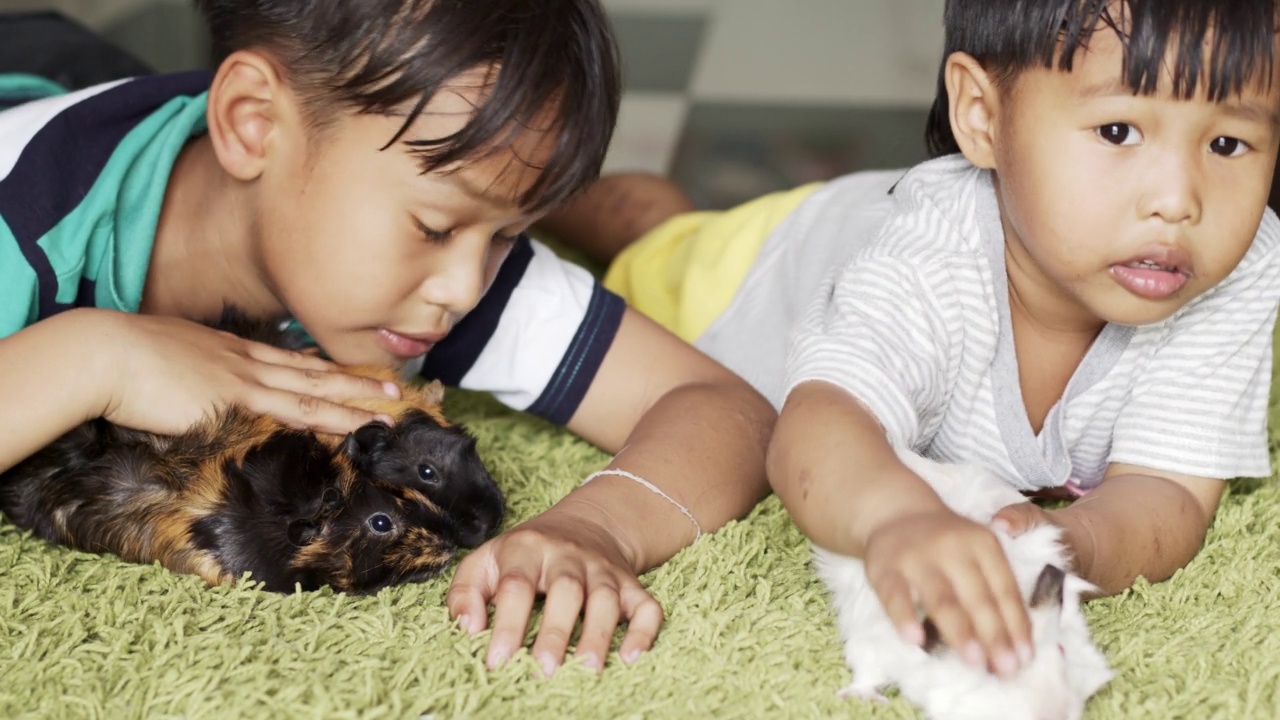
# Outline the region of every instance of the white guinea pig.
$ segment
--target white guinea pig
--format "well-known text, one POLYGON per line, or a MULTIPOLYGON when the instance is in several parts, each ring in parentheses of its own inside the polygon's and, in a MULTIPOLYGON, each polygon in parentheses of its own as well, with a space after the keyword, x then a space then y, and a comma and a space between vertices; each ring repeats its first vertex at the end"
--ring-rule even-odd
MULTIPOLYGON (((965 663, 956 653, 930 638, 925 649, 903 642, 867 580, 862 561, 813 546, 815 570, 830 589, 848 662, 855 680, 839 694, 881 700, 880 691, 892 686, 934 720, 997 718, 1012 720, 1079 720, 1087 700, 1113 677, 1106 660, 1093 644, 1080 605, 1080 595, 1096 588, 1066 571, 1070 566, 1056 526, 1040 526, 1014 538, 996 530, 1027 604, 1033 627, 1035 659, 1015 676, 1005 679, 965 663)), ((999 509, 1026 499, 991 473, 978 466, 939 463, 906 451, 898 452, 905 465, 928 482, 952 511, 985 524, 999 509)), ((927 622, 928 635, 937 635, 927 622)))

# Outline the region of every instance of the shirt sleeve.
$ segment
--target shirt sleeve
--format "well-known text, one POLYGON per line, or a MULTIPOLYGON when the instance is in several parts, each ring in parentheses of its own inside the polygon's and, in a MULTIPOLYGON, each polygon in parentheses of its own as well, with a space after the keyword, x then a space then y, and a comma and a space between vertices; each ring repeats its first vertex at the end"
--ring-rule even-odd
POLYGON ((838 386, 860 401, 879 421, 892 443, 917 447, 937 430, 944 412, 954 371, 952 345, 958 342, 949 329, 960 327, 958 303, 941 303, 939 296, 949 284, 946 270, 937 263, 917 263, 894 258, 857 259, 827 278, 792 337, 786 368, 786 392, 807 381, 824 381, 838 386))
POLYGON ((464 389, 488 392, 510 408, 527 411, 561 425, 569 421, 590 386, 620 326, 625 306, 621 298, 603 288, 586 269, 557 257, 549 248, 524 236, 517 241, 482 300, 427 357, 421 374, 464 389))
POLYGON ((1109 461, 1210 478, 1263 477, 1271 475, 1267 428, 1267 412, 1271 383, 1273 337, 1280 286, 1280 225, 1268 210, 1266 223, 1245 262, 1221 284, 1183 309, 1135 383, 1130 399, 1117 418, 1109 461))

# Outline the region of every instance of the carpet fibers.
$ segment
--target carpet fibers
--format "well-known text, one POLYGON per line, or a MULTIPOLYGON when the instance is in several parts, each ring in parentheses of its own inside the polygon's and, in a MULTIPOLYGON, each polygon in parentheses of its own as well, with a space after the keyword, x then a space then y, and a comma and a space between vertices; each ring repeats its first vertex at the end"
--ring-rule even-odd
MULTIPOLYGON (((742 521, 731 524, 642 578, 668 613, 655 649, 630 668, 611 657, 602 677, 572 663, 545 680, 525 649, 495 673, 482 666, 488 633, 472 638, 455 628, 442 603, 450 576, 357 599, 325 591, 278 596, 246 585, 208 589, 198 579, 46 545, 0 519, 0 718, 702 718, 913 718, 916 714, 903 699, 878 706, 835 697, 849 678, 824 591, 807 566, 809 550, 776 499, 771 496, 742 521)), ((1152 586, 1143 581, 1121 596, 1093 602, 1086 609, 1096 637, 1118 677, 1091 701, 1086 718, 1271 718, 1280 716, 1280 487, 1272 480, 1233 481, 1201 555, 1170 581, 1152 586)), ((546 508, 607 456, 541 421, 506 411, 488 398, 455 392, 449 409, 480 438, 480 448, 511 501, 513 523, 546 508)))

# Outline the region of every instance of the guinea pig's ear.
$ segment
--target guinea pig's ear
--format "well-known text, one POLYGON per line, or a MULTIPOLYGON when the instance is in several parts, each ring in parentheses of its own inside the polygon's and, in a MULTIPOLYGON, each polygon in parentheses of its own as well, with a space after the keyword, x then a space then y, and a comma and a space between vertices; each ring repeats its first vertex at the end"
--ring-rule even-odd
POLYGON ((308 519, 299 519, 289 523, 287 530, 288 541, 296 547, 304 547, 312 543, 320 533, 320 527, 316 523, 308 519))
POLYGON ((366 424, 346 436, 344 448, 346 453, 356 467, 361 469, 371 455, 381 452, 388 445, 391 435, 391 428, 380 422, 374 421, 366 424))
POLYGON ((442 405, 444 398, 444 387, 440 380, 435 379, 423 387, 423 393, 427 401, 433 405, 438 406, 442 405))
POLYGON ((1065 572, 1061 569, 1053 565, 1045 565, 1036 581, 1029 603, 1031 608, 1039 608, 1062 607, 1064 590, 1065 572))

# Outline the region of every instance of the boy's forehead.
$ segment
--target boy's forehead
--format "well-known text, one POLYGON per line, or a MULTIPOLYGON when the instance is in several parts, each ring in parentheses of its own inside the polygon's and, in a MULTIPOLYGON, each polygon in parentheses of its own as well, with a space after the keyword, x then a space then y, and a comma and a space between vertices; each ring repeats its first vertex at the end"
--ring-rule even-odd
MULTIPOLYGON (((528 121, 513 120, 509 125, 494 134, 492 141, 462 161, 441 167, 432 167, 423 160, 421 171, 446 178, 467 196, 494 205, 514 208, 536 180, 554 152, 558 140, 553 104, 528 121)), ((457 78, 440 89, 409 124, 397 143, 403 152, 422 158, 423 152, 463 131, 472 119, 478 107, 486 101, 490 85, 481 72, 477 71, 457 78)), ((408 106, 397 115, 406 118, 413 107, 408 106)))

